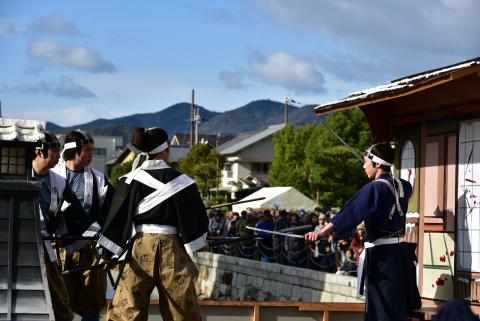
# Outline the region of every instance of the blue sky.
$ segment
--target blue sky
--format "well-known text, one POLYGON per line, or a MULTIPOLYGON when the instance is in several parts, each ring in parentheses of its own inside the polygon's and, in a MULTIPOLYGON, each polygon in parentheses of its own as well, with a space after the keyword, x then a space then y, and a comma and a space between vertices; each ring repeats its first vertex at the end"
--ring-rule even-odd
POLYGON ((61 125, 75 125, 99 118, 112 118, 132 114, 158 111, 178 102, 190 101, 192 88, 196 90, 196 103, 212 110, 223 111, 236 108, 258 99, 282 100, 285 95, 305 104, 318 104, 342 98, 352 92, 382 84, 399 77, 480 56, 480 18, 480 0, 374 0, 366 1, 344 0, 327 1, 315 0, 131 1, 21 1, 0 0, 0 96, 3 117, 49 120, 61 125))

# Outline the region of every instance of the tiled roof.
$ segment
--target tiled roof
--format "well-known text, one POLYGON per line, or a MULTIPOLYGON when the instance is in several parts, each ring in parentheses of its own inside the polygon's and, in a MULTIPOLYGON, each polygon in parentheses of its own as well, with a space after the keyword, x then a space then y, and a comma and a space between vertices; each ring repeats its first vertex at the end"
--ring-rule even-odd
POLYGON ((322 104, 314 108, 315 112, 319 114, 332 111, 343 108, 342 107, 362 105, 366 103, 387 97, 402 94, 440 79, 458 71, 475 66, 480 67, 480 57, 441 68, 432 70, 395 80, 390 83, 350 94, 345 98, 335 101, 322 104))
POLYGON ((45 121, 31 120, 12 119, 4 118, 0 118, 0 140, 9 141, 17 140, 27 142, 35 142, 44 138, 43 132, 45 131, 46 123, 45 121))
POLYGON ((266 129, 257 133, 249 135, 246 137, 232 140, 226 144, 222 145, 217 148, 220 154, 225 155, 233 154, 238 152, 243 149, 253 144, 258 142, 263 139, 270 136, 284 128, 286 124, 279 124, 277 125, 271 125, 266 129))
MULTIPOLYGON (((214 147, 219 146, 234 138, 234 136, 228 135, 221 135, 199 134, 198 137, 198 142, 207 142, 210 146, 214 147)), ((181 133, 177 133, 173 136, 176 137, 179 142, 180 146, 188 146, 189 144, 190 138, 190 134, 181 133)))

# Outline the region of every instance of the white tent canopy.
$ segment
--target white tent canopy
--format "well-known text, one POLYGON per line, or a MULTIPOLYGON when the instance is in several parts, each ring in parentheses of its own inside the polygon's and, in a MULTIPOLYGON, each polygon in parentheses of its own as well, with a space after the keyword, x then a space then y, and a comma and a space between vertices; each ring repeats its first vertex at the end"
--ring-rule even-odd
POLYGON ((257 201, 233 205, 232 210, 239 213, 247 208, 258 209, 262 208, 267 209, 276 208, 290 210, 298 210, 303 209, 307 211, 312 211, 319 205, 293 187, 265 187, 242 199, 241 201, 265 197, 265 199, 257 201))

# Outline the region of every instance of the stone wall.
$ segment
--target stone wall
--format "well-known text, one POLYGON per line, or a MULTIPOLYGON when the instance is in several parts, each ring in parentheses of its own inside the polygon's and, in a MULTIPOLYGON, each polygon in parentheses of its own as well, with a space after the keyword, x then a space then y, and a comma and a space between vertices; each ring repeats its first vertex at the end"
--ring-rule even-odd
POLYGON ((193 258, 199 270, 199 277, 196 284, 197 292, 201 299, 259 301, 288 301, 319 302, 364 302, 356 296, 356 277, 338 275, 307 269, 293 267, 272 263, 268 263, 206 252, 197 252, 193 258))

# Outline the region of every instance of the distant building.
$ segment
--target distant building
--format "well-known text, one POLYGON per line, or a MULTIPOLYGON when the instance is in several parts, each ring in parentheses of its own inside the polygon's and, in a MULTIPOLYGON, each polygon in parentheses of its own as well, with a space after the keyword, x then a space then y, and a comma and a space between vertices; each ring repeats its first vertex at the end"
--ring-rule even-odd
POLYGON ((284 128, 285 124, 271 125, 266 129, 257 133, 240 135, 217 148, 217 151, 224 157, 226 161, 221 173, 221 181, 219 189, 223 191, 232 193, 232 198, 238 198, 237 195, 241 190, 255 188, 257 189, 266 185, 268 178, 268 171, 274 155, 273 135, 284 128))
MULTIPOLYGON (((204 144, 208 145, 213 148, 218 147, 234 138, 234 136, 217 134, 218 135, 210 135, 198 134, 198 144, 204 144)), ((182 133, 176 133, 171 140, 171 146, 189 146, 190 142, 190 135, 182 133)))

